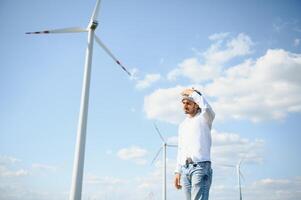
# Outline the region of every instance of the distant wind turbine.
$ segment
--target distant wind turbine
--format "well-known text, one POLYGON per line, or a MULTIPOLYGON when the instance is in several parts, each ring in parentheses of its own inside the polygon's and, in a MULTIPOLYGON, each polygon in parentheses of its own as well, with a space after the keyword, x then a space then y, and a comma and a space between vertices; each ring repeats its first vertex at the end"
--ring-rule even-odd
POLYGON ((91 69, 94 39, 115 62, 130 76, 132 75, 130 73, 102 42, 99 37, 95 36, 95 31, 98 25, 98 21, 97 20, 99 12, 100 4, 100 0, 97 0, 94 10, 87 28, 74 27, 70 28, 56 29, 42 31, 32 32, 28 32, 25 34, 40 34, 63 33, 71 33, 88 32, 88 45, 86 50, 86 54, 84 72, 83 84, 82 89, 80 109, 78 125, 77 133, 77 137, 74 161, 71 189, 69 200, 81 200, 82 186, 83 174, 85 151, 85 143, 86 137, 87 119, 88 113, 89 93, 90 85, 91 69))
POLYGON ((240 169, 242 163, 244 159, 241 159, 236 166, 236 171, 238 179, 239 190, 239 194, 240 200, 242 200, 242 196, 241 183, 241 176, 244 180, 244 177, 240 169))
POLYGON ((241 182, 241 178, 244 179, 243 173, 242 173, 240 168, 245 158, 245 157, 241 159, 240 159, 236 165, 226 164, 217 164, 217 165, 225 167, 229 167, 237 169, 236 170, 237 179, 239 190, 239 200, 242 200, 242 195, 241 182))
POLYGON ((165 200, 166 200, 166 151, 167 147, 177 147, 177 145, 169 144, 166 141, 160 132, 155 123, 154 126, 159 136, 162 141, 162 145, 159 149, 152 161, 152 165, 153 164, 155 160, 156 160, 160 153, 163 148, 163 168, 162 166, 163 182, 162 188, 163 194, 162 199, 165 200))
POLYGON ((151 190, 151 192, 149 192, 146 198, 146 200, 153 200, 154 198, 154 194, 151 190))

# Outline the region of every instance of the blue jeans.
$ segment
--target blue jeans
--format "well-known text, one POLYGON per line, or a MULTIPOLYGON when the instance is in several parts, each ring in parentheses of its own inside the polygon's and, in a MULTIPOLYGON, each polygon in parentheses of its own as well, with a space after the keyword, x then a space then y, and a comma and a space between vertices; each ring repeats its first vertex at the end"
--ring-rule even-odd
POLYGON ((209 198, 209 192, 212 181, 212 172, 211 163, 209 162, 198 162, 200 163, 190 164, 187 167, 185 166, 182 167, 182 180, 186 198, 188 200, 208 200, 209 198))

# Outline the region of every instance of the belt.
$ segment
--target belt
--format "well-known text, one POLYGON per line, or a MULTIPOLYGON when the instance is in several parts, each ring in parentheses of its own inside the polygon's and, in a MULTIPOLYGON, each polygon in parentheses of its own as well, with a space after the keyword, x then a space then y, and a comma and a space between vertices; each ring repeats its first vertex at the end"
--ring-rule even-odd
POLYGON ((189 157, 185 160, 185 165, 186 169, 189 165, 190 164, 194 165, 192 166, 195 167, 199 164, 204 163, 211 163, 211 161, 207 161, 195 162, 189 157))

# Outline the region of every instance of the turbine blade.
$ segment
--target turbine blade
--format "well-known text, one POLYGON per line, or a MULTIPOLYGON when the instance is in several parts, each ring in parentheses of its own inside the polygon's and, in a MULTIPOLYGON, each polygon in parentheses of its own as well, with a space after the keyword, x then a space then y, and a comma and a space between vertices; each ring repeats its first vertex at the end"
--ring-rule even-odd
POLYGON ((240 159, 237 165, 239 166, 237 167, 240 167, 242 163, 246 160, 247 156, 247 154, 243 156, 244 157, 240 159))
POLYGON ((245 178, 241 171, 239 169, 239 174, 242 178, 245 183, 245 178))
POLYGON ((173 147, 177 148, 178 146, 179 145, 170 144, 165 145, 169 147, 173 147))
POLYGON ((58 33, 74 33, 83 32, 87 32, 87 30, 79 27, 73 27, 69 28, 58 29, 46 30, 42 31, 30 32, 26 32, 26 34, 43 34, 58 33))
POLYGON ((235 165, 227 164, 221 164, 217 163, 216 165, 223 167, 228 167, 235 168, 236 166, 235 165))
POLYGON ((117 60, 117 59, 111 52, 102 42, 95 34, 95 39, 96 41, 105 51, 120 67, 130 76, 131 76, 131 73, 123 66, 119 60, 117 60))
POLYGON ((161 152, 162 148, 162 146, 161 146, 153 159, 151 163, 151 166, 153 164, 158 157, 160 152, 161 152))
POLYGON ((91 21, 97 21, 98 16, 99 12, 100 4, 101 0, 97 0, 96 4, 94 8, 93 15, 92 13, 91 21))
POLYGON ((164 139, 159 130, 156 124, 154 122, 154 126, 159 136, 164 143, 166 143, 165 139, 164 139))

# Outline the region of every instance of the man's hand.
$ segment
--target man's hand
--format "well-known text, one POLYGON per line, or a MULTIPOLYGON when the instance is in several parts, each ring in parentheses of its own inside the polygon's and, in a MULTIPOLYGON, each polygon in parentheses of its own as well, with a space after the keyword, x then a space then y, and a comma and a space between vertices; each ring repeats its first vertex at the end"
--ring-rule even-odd
POLYGON ((199 93, 197 94, 202 95, 201 92, 200 92, 194 88, 189 88, 185 89, 184 91, 182 91, 181 95, 184 96, 189 96, 194 92, 199 93))
POLYGON ((175 186, 177 189, 181 189, 182 187, 180 183, 181 174, 177 173, 176 172, 174 182, 175 186))
POLYGON ((189 89, 184 89, 186 90, 182 91, 181 95, 184 96, 190 96, 194 91, 194 89, 188 88, 189 89))

